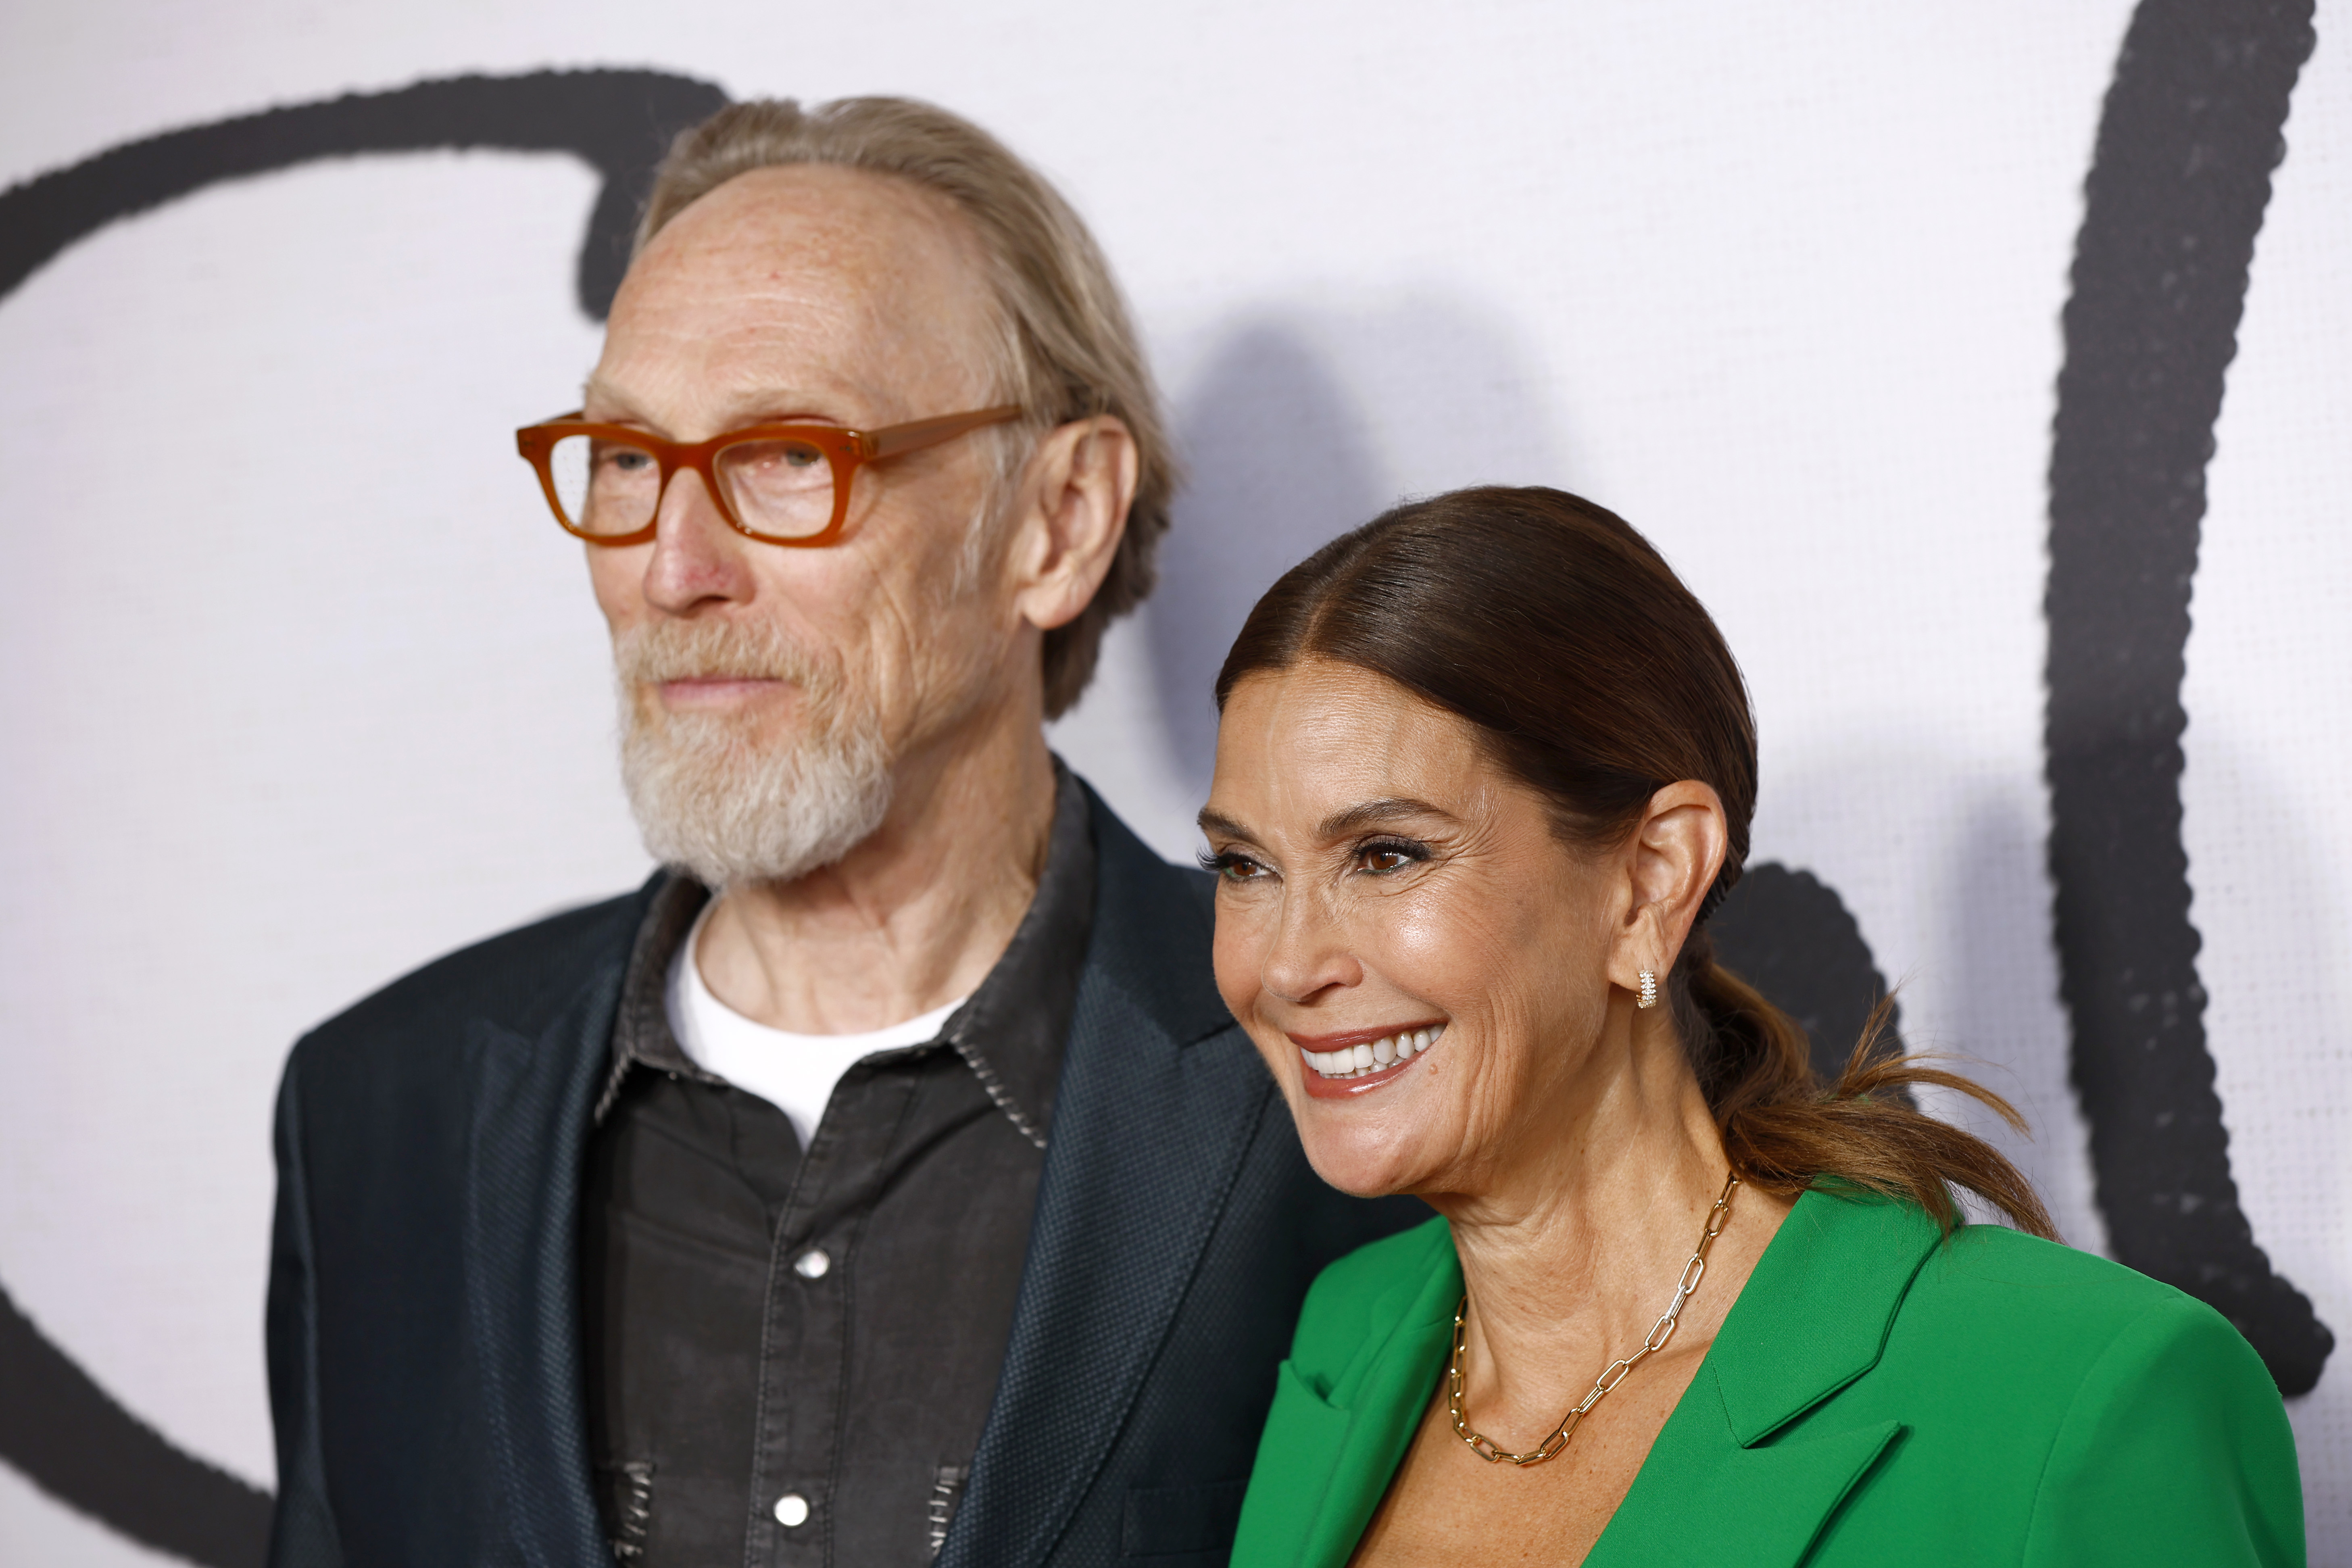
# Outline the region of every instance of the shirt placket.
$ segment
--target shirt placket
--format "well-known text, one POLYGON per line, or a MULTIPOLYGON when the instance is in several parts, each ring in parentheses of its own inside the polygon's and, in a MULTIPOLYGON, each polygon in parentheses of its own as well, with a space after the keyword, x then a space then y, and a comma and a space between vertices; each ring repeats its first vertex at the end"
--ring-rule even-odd
POLYGON ((907 1058, 854 1066, 835 1088, 817 1127, 777 1226, 770 1264, 760 1363, 761 1394, 752 1468, 745 1568, 802 1568, 831 1562, 832 1517, 838 1489, 842 1401, 850 1378, 851 1320, 858 1243, 887 1171, 898 1129, 916 1100, 919 1078, 911 1052, 907 1058))

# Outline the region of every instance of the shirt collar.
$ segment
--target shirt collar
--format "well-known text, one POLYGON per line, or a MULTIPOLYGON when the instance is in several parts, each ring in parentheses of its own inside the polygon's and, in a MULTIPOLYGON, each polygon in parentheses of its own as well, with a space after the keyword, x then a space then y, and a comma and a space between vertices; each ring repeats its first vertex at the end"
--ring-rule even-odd
MULTIPOLYGON (((967 1003, 946 1024, 937 1043, 907 1048, 909 1055, 946 1046, 965 1062, 992 1100, 1027 1141, 1043 1150, 1091 929, 1097 877, 1097 853, 1086 791, 1056 757, 1055 812, 1045 866, 1033 900, 1003 955, 967 1003)), ((672 871, 657 888, 633 943, 613 1038, 612 1065, 593 1115, 601 1125, 634 1066, 715 1085, 725 1081, 692 1062, 678 1046, 668 1024, 666 992, 669 967, 711 893, 689 876, 672 871)))
POLYGON ((945 1026, 941 1036, 972 1070, 994 1102, 1033 1144, 1043 1150, 1092 926, 1097 877, 1097 858, 1087 792, 1057 758, 1055 763, 1056 795, 1046 859, 1034 897, 1004 952, 970 1000, 945 1026))

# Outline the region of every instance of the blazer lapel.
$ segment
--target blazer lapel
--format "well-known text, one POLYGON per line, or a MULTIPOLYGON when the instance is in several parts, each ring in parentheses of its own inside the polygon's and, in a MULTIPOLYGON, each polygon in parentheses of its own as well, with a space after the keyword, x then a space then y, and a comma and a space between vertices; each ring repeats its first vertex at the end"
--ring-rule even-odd
POLYGON ((1775 1434, 1876 1364, 1901 1300, 1942 1236, 1935 1223, 1911 1205, 1840 1197, 1817 1189, 1801 1196, 1748 1281, 1690 1387, 1664 1428, 1627 1497, 1587 1561, 1589 1568, 1622 1568, 1665 1562, 1736 1562, 1759 1568, 1786 1568, 1801 1561, 1832 1514, 1904 1428, 1894 1420, 1843 1427, 1816 1422, 1776 1440, 1775 1434))
POLYGON ((1618 1512, 1586 1560, 1587 1568, 1620 1568, 1671 1563, 1738 1563, 1748 1568, 1791 1568, 1800 1563, 1832 1515, 1902 1429, 1893 1420, 1752 1448, 1734 1441, 1716 1380, 1703 1369, 1684 1397, 1618 1512))
POLYGON ((942 1549, 941 1565, 1041 1561, 1050 1552, 1113 1447, 1220 1219, 1248 1149, 1265 1118, 1287 1114, 1253 1048, 1222 1005, 1209 973, 1210 914, 1183 875, 1151 855, 1089 791, 1098 859, 1095 924, 1049 1129, 1049 1145, 1003 1371, 973 1462, 972 1480, 942 1549))
POLYGON ((610 1562, 591 1489, 582 1381, 576 1259, 582 1161, 595 1092, 604 1073, 629 937, 623 931, 615 952, 534 1037, 479 1017, 469 1026, 469 1054, 475 1068, 467 1169, 465 1245, 468 1306, 479 1387, 514 1544, 525 1562, 538 1568, 610 1562))
POLYGON ((1260 1447, 1260 1467, 1277 1464, 1285 1497, 1265 1500, 1267 1533, 1254 1555, 1306 1568, 1344 1568, 1417 1432, 1450 1349, 1453 1318, 1463 1286, 1449 1233, 1440 1229, 1427 1272, 1385 1339, 1370 1343, 1327 1390, 1319 1390, 1286 1361, 1260 1447))

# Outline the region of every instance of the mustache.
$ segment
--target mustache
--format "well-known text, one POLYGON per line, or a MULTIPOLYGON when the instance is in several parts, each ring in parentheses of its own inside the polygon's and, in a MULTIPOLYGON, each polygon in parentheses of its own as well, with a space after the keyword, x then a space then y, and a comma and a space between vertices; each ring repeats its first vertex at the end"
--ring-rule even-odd
POLYGON ((688 621, 662 620, 633 626, 614 638, 615 672, 625 685, 641 686, 684 679, 741 679, 782 680, 813 692, 831 687, 831 668, 770 623, 706 619, 688 621))

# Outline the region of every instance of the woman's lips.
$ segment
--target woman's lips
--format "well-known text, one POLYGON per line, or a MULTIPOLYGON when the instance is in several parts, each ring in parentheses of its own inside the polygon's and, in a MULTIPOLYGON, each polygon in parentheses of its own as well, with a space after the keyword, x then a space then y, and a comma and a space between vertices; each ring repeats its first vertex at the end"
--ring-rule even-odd
POLYGON ((1448 1026, 1442 1020, 1424 1024, 1319 1037, 1289 1036, 1301 1051, 1307 1093, 1315 1098, 1345 1098, 1382 1085, 1406 1069, 1442 1037, 1448 1026))

